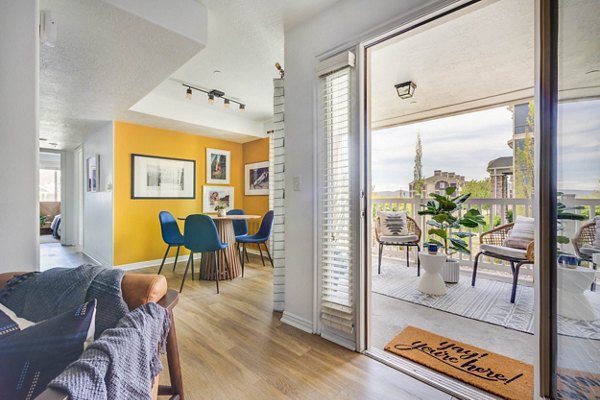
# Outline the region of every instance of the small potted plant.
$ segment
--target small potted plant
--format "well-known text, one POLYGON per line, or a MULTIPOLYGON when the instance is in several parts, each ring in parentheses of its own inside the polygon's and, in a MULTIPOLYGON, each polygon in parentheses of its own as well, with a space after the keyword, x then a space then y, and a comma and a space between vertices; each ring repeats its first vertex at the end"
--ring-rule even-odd
POLYGON ((459 261, 451 258, 452 254, 459 253, 471 254, 465 239, 475 235, 473 232, 460 230, 463 228, 476 228, 481 225, 485 224, 484 218, 477 209, 472 209, 463 210, 463 203, 470 197, 470 193, 452 197, 456 191, 456 187, 449 187, 445 189, 445 196, 433 193, 429 195, 434 199, 421 206, 425 208, 417 213, 420 215, 428 215, 432 218, 426 223, 432 227, 428 229, 429 238, 429 242, 437 245, 443 249, 447 256, 446 265, 442 274, 446 282, 453 283, 458 282, 459 276, 459 261), (458 215, 461 210, 464 211, 461 217, 458 215))
POLYGON ((226 215, 226 206, 222 204, 219 204, 214 207, 215 211, 217 211, 217 216, 220 217, 225 217, 226 215))

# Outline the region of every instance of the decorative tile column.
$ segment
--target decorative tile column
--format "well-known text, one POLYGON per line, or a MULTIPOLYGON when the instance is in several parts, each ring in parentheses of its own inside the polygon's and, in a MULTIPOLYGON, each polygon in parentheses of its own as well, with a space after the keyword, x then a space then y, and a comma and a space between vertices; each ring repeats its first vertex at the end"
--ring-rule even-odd
POLYGON ((284 161, 285 153, 284 106, 284 78, 274 79, 274 120, 273 131, 270 138, 270 158, 271 162, 270 169, 270 189, 270 206, 274 211, 274 217, 273 234, 271 242, 272 248, 274 268, 273 273, 273 287, 274 311, 284 311, 285 259, 285 237, 284 232, 285 216, 284 209, 285 187, 284 188, 285 165, 284 161))

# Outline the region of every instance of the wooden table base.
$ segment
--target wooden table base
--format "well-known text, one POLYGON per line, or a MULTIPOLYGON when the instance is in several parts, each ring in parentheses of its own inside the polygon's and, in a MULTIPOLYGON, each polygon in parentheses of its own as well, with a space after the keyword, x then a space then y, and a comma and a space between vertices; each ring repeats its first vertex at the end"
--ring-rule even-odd
MULTIPOLYGON (((220 271, 219 280, 231 279, 235 278, 241 274, 241 263, 237 249, 232 220, 215 220, 221 242, 228 243, 228 247, 225 250, 217 252, 219 259, 219 267, 220 271)), ((215 280, 214 262, 214 253, 206 253, 202 255, 199 275, 201 280, 215 280)))

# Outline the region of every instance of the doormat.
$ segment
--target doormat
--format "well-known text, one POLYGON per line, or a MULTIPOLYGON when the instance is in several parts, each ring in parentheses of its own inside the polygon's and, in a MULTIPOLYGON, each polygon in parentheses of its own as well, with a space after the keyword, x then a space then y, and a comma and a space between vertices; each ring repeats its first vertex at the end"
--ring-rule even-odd
POLYGON ((449 376, 506 399, 513 400, 533 399, 533 384, 534 374, 532 366, 523 362, 429 332, 414 327, 408 326, 385 347, 386 350, 435 370, 449 376))

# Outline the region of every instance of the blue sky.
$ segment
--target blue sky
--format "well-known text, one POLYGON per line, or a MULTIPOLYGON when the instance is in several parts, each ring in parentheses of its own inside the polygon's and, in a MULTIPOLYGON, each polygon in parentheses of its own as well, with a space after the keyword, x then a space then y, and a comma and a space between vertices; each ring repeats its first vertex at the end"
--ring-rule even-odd
MULTIPOLYGON (((505 106, 492 109, 375 131, 372 135, 372 175, 375 191, 408 189, 408 183, 412 180, 417 132, 420 132, 423 146, 423 175, 430 176, 436 168, 463 175, 468 179, 482 179, 488 176, 486 168, 489 161, 499 157, 512 155, 512 150, 506 145, 512 134, 512 114, 505 106)), ((559 107, 559 189, 598 190, 600 175, 600 101, 570 102, 559 107)))

